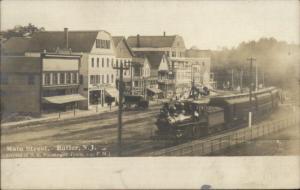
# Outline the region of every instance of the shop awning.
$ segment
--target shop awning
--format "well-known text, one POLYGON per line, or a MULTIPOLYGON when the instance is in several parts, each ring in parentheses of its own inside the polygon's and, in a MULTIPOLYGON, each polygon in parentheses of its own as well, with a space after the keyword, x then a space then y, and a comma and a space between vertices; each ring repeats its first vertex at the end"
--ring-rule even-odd
POLYGON ((159 89, 155 88, 148 88, 146 89, 154 93, 154 94, 158 94, 163 92, 159 89))
POLYGON ((105 88, 106 93, 110 96, 113 97, 117 98, 119 94, 119 91, 115 88, 105 88))
POLYGON ((71 94, 69 95, 54 96, 48 97, 43 97, 43 101, 44 103, 59 104, 63 104, 72 102, 76 102, 86 100, 86 98, 79 94, 71 94))

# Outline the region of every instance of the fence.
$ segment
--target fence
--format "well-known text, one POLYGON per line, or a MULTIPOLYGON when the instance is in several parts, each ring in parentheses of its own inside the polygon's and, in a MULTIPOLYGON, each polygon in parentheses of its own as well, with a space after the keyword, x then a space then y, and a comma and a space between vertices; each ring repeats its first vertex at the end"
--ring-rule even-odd
POLYGON ((148 156, 191 156, 196 155, 198 156, 210 154, 216 151, 235 145, 269 134, 298 124, 299 120, 297 116, 293 115, 286 118, 264 123, 250 127, 244 128, 226 133, 219 135, 203 140, 198 140, 187 143, 177 146, 161 150, 148 154, 148 156))

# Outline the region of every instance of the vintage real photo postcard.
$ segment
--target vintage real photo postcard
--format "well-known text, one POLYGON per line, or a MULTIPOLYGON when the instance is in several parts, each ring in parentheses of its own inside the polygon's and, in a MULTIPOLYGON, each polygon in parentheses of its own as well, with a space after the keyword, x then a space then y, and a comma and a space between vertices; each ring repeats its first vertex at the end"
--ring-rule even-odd
POLYGON ((2 188, 51 188, 104 188, 108 189, 125 188, 181 188, 203 189, 226 188, 300 188, 299 174, 300 138, 299 122, 300 14, 300 1, 209 1, 147 0, 143 1, 69 0, 60 1, 52 0, 41 1, 1 0, 1 91, 1 148, 2 188), (105 168, 126 165, 127 170, 135 167, 153 169, 157 175, 147 174, 151 181, 136 172, 126 179, 126 173, 120 180, 100 182, 94 186, 81 179, 80 175, 105 175, 97 170, 88 173, 81 167, 89 163, 99 164, 105 168), (255 178, 257 183, 247 182, 240 186, 235 182, 225 181, 224 186, 208 183, 211 175, 222 167, 234 171, 231 176, 247 176, 246 168, 253 172, 248 179, 255 178), (35 185, 45 174, 36 171, 52 171, 48 166, 60 162, 60 169, 50 175, 49 180, 74 175, 74 180, 35 185), (192 169, 208 181, 195 187, 192 169), (270 176, 279 174, 289 179, 259 178, 252 169, 270 176), (179 171, 190 173, 181 180, 193 179, 185 183, 180 183, 179 171), (177 172, 171 182, 168 171, 177 172), (62 168, 71 163, 77 170, 62 168), (161 177, 159 182, 153 185, 157 176, 161 177), (32 181, 24 181, 23 175, 32 181), (164 175, 167 182, 163 184, 164 175), (232 167, 236 163, 242 165, 232 167), (82 184, 77 186, 69 184, 82 184))

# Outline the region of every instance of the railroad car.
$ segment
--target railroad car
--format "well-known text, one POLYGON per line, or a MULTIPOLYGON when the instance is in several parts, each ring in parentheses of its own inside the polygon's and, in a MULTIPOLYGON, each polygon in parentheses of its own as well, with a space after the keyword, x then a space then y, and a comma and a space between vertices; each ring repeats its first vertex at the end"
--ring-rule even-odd
POLYGON ((251 101, 252 101, 250 108, 250 100, 249 93, 219 96, 197 100, 188 100, 173 102, 165 105, 158 116, 156 124, 158 128, 156 135, 164 139, 193 139, 215 133, 221 130, 225 130, 233 126, 245 126, 247 123, 249 110, 253 111, 252 112, 254 122, 267 116, 278 107, 279 98, 279 94, 277 89, 273 87, 253 92, 251 101))

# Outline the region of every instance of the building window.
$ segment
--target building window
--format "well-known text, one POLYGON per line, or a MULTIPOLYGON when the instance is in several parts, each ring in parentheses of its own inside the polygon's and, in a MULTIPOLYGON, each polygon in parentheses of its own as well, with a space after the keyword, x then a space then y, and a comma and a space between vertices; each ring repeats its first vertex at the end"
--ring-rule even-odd
POLYGON ((174 51, 172 51, 172 57, 176 57, 176 52, 174 51))
POLYGON ((107 67, 109 67, 109 58, 107 58, 107 67))
POLYGON ((96 48, 101 48, 100 41, 99 39, 96 39, 96 48))
POLYGON ((2 84, 8 84, 8 76, 5 74, 1 74, 1 79, 0 77, 1 83, 2 84))
POLYGON ((102 68, 104 68, 104 58, 102 58, 102 68))
POLYGON ((114 75, 112 73, 111 77, 111 81, 113 84, 114 80, 114 75))
POLYGON ((28 85, 34 85, 35 83, 35 76, 33 75, 28 75, 28 85))
POLYGON ((106 40, 96 39, 96 48, 110 49, 110 40, 106 40))
POLYGON ((45 85, 50 85, 50 73, 45 73, 45 85))
POLYGON ((94 67, 94 58, 92 58, 91 61, 91 66, 94 67))
POLYGON ((112 69, 114 66, 114 59, 112 57, 111 62, 112 69))
POLYGON ((99 69, 99 58, 97 58, 97 66, 99 69))
POLYGON ((80 84, 83 84, 83 75, 80 75, 80 82, 79 80, 80 84))
POLYGON ((57 85, 58 83, 58 73, 53 73, 52 76, 53 77, 52 81, 54 85, 57 85))
POLYGON ((64 84, 65 82, 65 73, 60 73, 60 84, 64 84))
POLYGON ((105 82, 104 79, 104 75, 102 75, 102 84, 106 83, 105 82))
POLYGON ((67 72, 69 73, 66 73, 66 83, 69 84, 71 83, 71 73, 67 72))
POLYGON ((100 76, 98 75, 96 75, 96 83, 99 84, 100 80, 100 76))
POLYGON ((72 83, 75 84, 77 83, 77 73, 72 73, 72 83))
POLYGON ((205 66, 205 62, 202 62, 202 66, 205 66))
POLYGON ((94 84, 94 75, 90 75, 90 84, 94 84))
POLYGON ((107 83, 109 83, 109 75, 107 73, 107 83))

